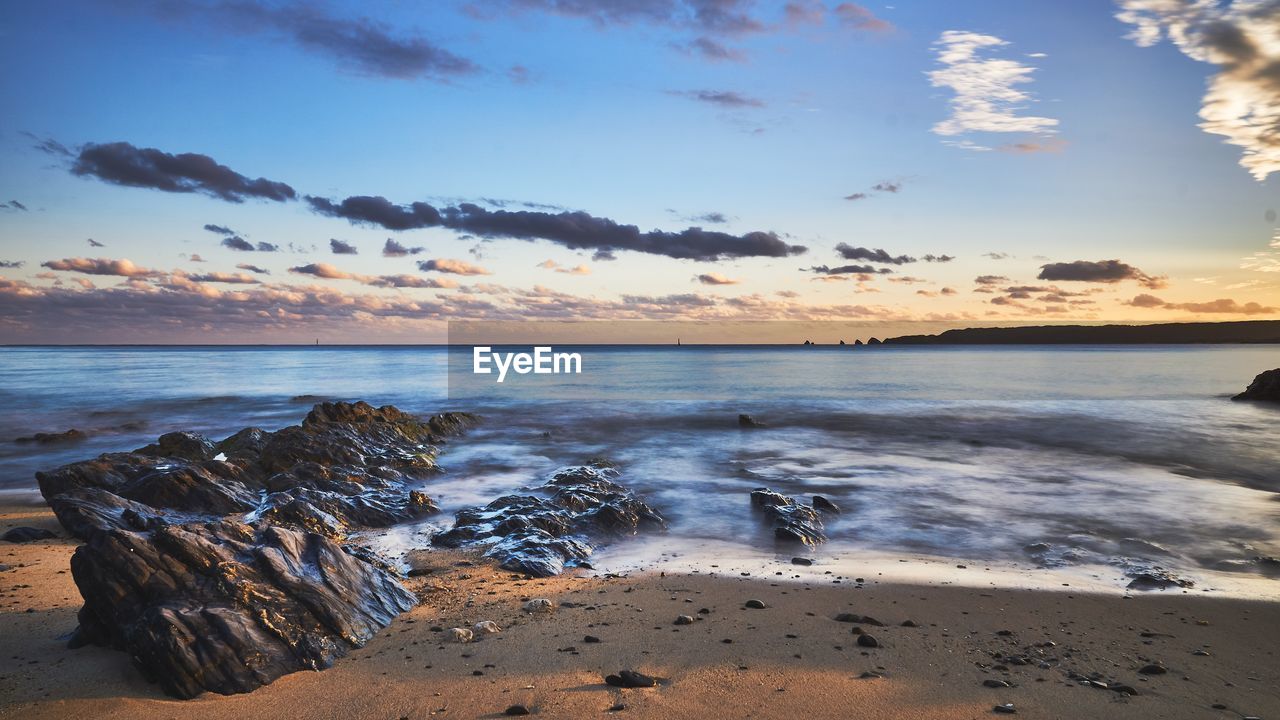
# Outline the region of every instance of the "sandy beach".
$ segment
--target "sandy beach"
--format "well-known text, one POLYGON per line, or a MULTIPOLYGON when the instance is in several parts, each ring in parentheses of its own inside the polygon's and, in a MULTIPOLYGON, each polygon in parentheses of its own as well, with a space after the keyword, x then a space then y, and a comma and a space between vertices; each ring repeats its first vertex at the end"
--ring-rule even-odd
MULTIPOLYGON (((405 580, 421 603, 329 670, 291 674, 250 694, 173 700, 144 679, 121 652, 95 647, 66 649, 81 600, 67 568, 76 540, 0 545, 0 607, 0 716, 18 718, 351 718, 497 717, 515 704, 547 717, 751 717, 977 718, 994 716, 994 706, 1012 703, 1018 717, 1044 718, 1266 718, 1280 716, 1280 604, 1179 593, 1103 594, 895 583, 893 577, 830 577, 823 581, 790 581, 783 566, 745 577, 710 566, 698 574, 639 573, 629 577, 593 577, 585 572, 548 579, 524 579, 461 552, 436 551, 414 558, 415 576, 405 580), (489 620, 503 630, 468 644, 447 643, 442 630, 489 620), (659 678, 656 688, 620 690, 602 679, 627 668, 659 678), (549 614, 526 614, 521 606, 532 598, 549 598, 557 607, 549 614), (860 647, 854 627, 876 638, 877 647, 860 647), (1127 685, 1138 694, 1096 687, 1082 675, 1109 686, 1127 685), (1168 668, 1165 674, 1143 675, 1138 670, 1153 663, 1168 668), (865 616, 861 624, 836 621, 841 612, 865 616), (761 600, 765 609, 746 608, 747 600, 761 600), (694 619, 691 625, 676 625, 681 614, 694 619), (985 681, 1007 682, 1009 687, 986 687, 985 681)), ((40 507, 5 507, 0 530, 19 525, 61 530, 52 514, 40 507)))

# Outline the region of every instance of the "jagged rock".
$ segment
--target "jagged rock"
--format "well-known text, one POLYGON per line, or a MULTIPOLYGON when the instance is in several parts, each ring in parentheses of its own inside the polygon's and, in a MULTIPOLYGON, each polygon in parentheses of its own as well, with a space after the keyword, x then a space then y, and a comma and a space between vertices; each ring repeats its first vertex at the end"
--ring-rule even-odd
POLYGON ((29 436, 16 438, 14 442, 21 443, 54 444, 61 443, 78 442, 88 438, 85 432, 73 428, 60 433, 47 433, 39 432, 29 436))
POLYGON ((433 544, 446 547, 486 546, 485 556, 496 560, 502 568, 538 577, 558 575, 567 565, 584 562, 598 544, 644 531, 666 529, 666 520, 640 498, 613 481, 620 473, 610 464, 595 462, 590 465, 571 467, 557 472, 543 485, 532 490, 539 495, 510 495, 499 498, 481 508, 466 508, 456 513, 454 528, 433 537, 433 544))
POLYGON ((492 621, 482 621, 474 624, 472 628, 473 635, 480 636, 490 634, 496 634, 501 632, 500 626, 496 623, 492 621))
POLYGON ((1231 398, 1238 401, 1245 400, 1273 402, 1280 402, 1280 369, 1274 369, 1259 373, 1245 391, 1231 398))
POLYGON ((817 545, 827 540, 819 514, 814 508, 798 504, 791 498, 775 492, 767 488, 757 488, 751 492, 751 502, 753 509, 760 513, 772 523, 776 540, 787 542, 798 542, 807 545, 817 545))
POLYGON ((455 627, 446 631, 445 639, 448 642, 465 644, 474 641, 474 632, 467 628, 455 627))
POLYGON ((839 514, 842 510, 837 504, 825 497, 820 495, 815 495, 812 499, 812 505, 817 511, 833 514, 839 514))
POLYGON ((1162 568, 1156 567, 1131 567, 1127 573, 1132 581, 1125 587, 1129 589, 1146 590, 1161 590, 1175 587, 1188 588, 1194 587, 1195 583, 1193 580, 1179 576, 1162 568))
POLYGON ((740 427, 749 428, 757 428, 764 427, 764 424, 757 421, 750 415, 746 414, 738 414, 738 423, 740 427))
POLYGON ((25 543, 56 538, 56 534, 46 529, 41 528, 23 527, 15 527, 6 532, 0 537, 0 541, 15 543, 25 543))
POLYGON ((435 469, 436 442, 474 422, 470 415, 448 414, 421 421, 390 406, 374 408, 364 403, 322 403, 313 409, 302 424, 271 433, 249 427, 216 444, 195 433, 169 433, 133 453, 111 453, 36 475, 42 493, 65 529, 86 542, 74 554, 70 569, 84 599, 72 645, 99 644, 125 650, 144 674, 172 695, 186 699, 207 690, 226 694, 250 691, 298 669, 321 669, 367 640, 416 601, 399 583, 395 569, 367 548, 340 543, 350 529, 385 526, 438 510, 427 495, 413 487, 435 469))

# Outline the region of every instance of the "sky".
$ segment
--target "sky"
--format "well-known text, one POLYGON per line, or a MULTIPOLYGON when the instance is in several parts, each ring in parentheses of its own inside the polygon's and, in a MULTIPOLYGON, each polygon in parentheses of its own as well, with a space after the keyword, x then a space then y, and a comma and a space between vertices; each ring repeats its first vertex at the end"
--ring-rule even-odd
POLYGON ((0 343, 393 343, 442 341, 450 320, 851 321, 900 329, 1012 324, 1280 319, 1280 3, 1275 0, 948 0, 858 4, 831 0, 469 0, 297 3, 257 0, 110 0, 0 4, 0 313, 0 343))

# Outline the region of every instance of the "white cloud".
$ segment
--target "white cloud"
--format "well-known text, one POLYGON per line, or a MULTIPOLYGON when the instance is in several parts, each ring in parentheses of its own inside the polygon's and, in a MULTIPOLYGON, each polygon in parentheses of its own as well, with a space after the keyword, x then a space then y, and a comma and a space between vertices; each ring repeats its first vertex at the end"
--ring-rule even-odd
MULTIPOLYGON (((1033 95, 1017 87, 1031 81, 1035 67, 1013 60, 985 56, 1010 43, 994 36, 964 31, 945 31, 935 44, 940 68, 927 73, 933 86, 952 89, 956 95, 950 100, 951 116, 933 126, 933 133, 950 137, 973 132, 1052 134, 1059 123, 1058 119, 1021 114, 1027 105, 1034 101, 1033 95)), ((978 150, 990 149, 967 140, 963 140, 952 144, 965 149, 978 150)))
POLYGON ((1119 0, 1116 18, 1132 26, 1128 37, 1141 47, 1150 47, 1166 37, 1188 57, 1218 66, 1220 72, 1211 78, 1200 109, 1201 127, 1205 132, 1226 137, 1225 142, 1242 148, 1241 165, 1260 181, 1280 170, 1280 6, 1273 0, 1233 0, 1225 5, 1217 0, 1119 0))

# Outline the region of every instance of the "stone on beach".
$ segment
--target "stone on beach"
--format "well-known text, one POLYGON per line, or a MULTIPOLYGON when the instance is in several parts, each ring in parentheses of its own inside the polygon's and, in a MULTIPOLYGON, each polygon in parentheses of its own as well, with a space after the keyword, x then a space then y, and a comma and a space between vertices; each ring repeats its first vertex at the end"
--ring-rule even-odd
POLYGON ((630 670, 623 670, 615 675, 607 675, 604 680, 608 685, 625 688, 647 688, 657 686, 657 679, 644 674, 630 670))
POLYGON ((471 629, 459 627, 454 627, 445 631, 445 639, 447 642, 463 644, 469 643, 473 641, 475 637, 475 633, 471 629))
POLYGON ((501 627, 496 623, 492 621, 482 621, 475 623, 472 627, 472 631, 474 635, 478 636, 490 634, 496 634, 501 632, 501 627))
POLYGON ((26 543, 57 538, 56 534, 44 528, 20 527, 15 527, 0 536, 0 541, 15 543, 26 543))
POLYGON ((527 613, 540 614, 551 613, 554 609, 554 603, 548 599, 539 598, 530 600, 524 604, 522 609, 527 613))
POLYGON ((795 542, 810 546, 822 543, 827 540, 818 511, 811 507, 798 504, 792 498, 773 491, 767 488, 757 488, 751 492, 752 509, 758 512, 772 524, 776 540, 787 542, 795 542))

